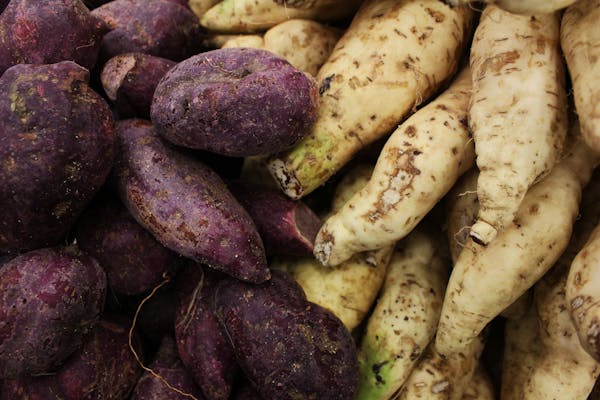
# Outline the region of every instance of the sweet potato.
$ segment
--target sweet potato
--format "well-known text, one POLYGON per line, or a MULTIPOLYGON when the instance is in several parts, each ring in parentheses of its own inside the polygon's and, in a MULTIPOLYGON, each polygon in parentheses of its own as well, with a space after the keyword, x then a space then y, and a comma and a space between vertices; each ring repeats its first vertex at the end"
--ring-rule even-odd
POLYGON ((463 70, 449 88, 426 106, 419 110, 398 127, 386 142, 379 156, 369 183, 351 198, 343 208, 336 212, 325 221, 316 238, 314 254, 319 261, 328 266, 336 265, 358 252, 378 249, 393 243, 409 234, 412 230, 443 197, 452 187, 458 178, 474 164, 475 152, 467 125, 468 106, 470 97, 471 79, 470 70, 463 70))
MULTIPOLYGON (((26 377, 20 380, 10 382, 4 390, 2 399, 63 400, 97 400, 101 399, 122 400, 128 399, 142 371, 129 347, 128 336, 131 321, 123 316, 114 314, 107 314, 100 320, 86 340, 82 348, 71 356, 60 368, 52 373, 35 377, 26 377)), ((132 344, 138 353, 141 354, 141 343, 135 334, 132 338, 132 344)))
POLYGON ((79 221, 75 235, 79 247, 97 260, 106 272, 109 287, 119 294, 130 295, 140 294, 151 289, 161 282, 164 274, 174 270, 177 254, 162 246, 152 235, 136 222, 127 210, 117 199, 111 197, 93 203, 86 210, 79 221))
POLYGON ((470 231, 470 236, 483 245, 487 245, 498 232, 511 224, 528 189, 549 172, 562 155, 567 132, 567 107, 565 87, 565 71, 559 45, 559 16, 555 14, 528 16, 512 14, 493 5, 488 5, 483 12, 472 42, 470 60, 473 77, 473 90, 469 112, 469 124, 473 134, 477 156, 477 165, 480 171, 477 188, 479 207, 478 219, 470 231))
POLYGON ((201 25, 210 30, 231 33, 247 33, 263 31, 289 19, 302 18, 316 20, 322 22, 330 22, 343 20, 352 16, 360 4, 361 0, 345 0, 342 5, 339 1, 317 0, 311 8, 299 9, 289 8, 284 4, 279 4, 272 0, 224 0, 217 3, 203 14, 200 20, 201 25))
POLYGON ((103 21, 91 15, 90 12, 80 0, 12 0, 0 16, 0 75, 12 65, 21 64, 50 64, 62 61, 73 61, 88 69, 92 69, 96 63, 103 35, 107 32, 108 28, 103 21))
POLYGON ((588 145, 600 153, 600 88, 594 82, 600 81, 600 51, 597 44, 600 40, 600 26, 597 22, 600 17, 600 0, 580 0, 568 8, 563 15, 561 26, 560 39, 562 48, 570 74, 573 88, 573 94, 576 110, 581 124, 582 134, 588 145))
POLYGON ((515 220, 486 246, 482 246, 469 239, 454 266, 447 288, 436 338, 437 349, 444 355, 458 351, 468 345, 490 321, 532 287, 557 260, 566 247, 579 209, 582 188, 589 181, 591 173, 600 158, 579 138, 569 153, 545 178, 530 189, 524 199, 515 220))
POLYGON ((249 215, 235 199, 219 176, 199 161, 166 145, 156 133, 149 122, 141 120, 123 120, 117 125, 120 148, 117 164, 115 169, 121 198, 133 217, 165 246, 188 258, 204 263, 238 278, 261 283, 270 277, 262 242, 254 224, 249 215))
POLYGON ((193 395, 196 399, 201 400, 202 396, 200 390, 195 384, 191 376, 185 368, 178 356, 177 349, 173 338, 168 336, 163 339, 154 361, 149 366, 155 374, 159 375, 163 379, 172 387, 170 389, 163 381, 147 371, 141 376, 136 385, 130 400, 186 400, 192 398, 188 395, 193 395))
POLYGON ((202 36, 197 17, 187 8, 168 0, 115 0, 92 10, 91 14, 101 19, 109 26, 110 30, 102 39, 101 50, 101 60, 107 60, 119 54, 133 52, 139 52, 176 61, 180 61, 193 55, 201 50, 200 45, 202 36))
POLYGON ((194 13, 199 20, 203 16, 205 12, 213 6, 222 0, 188 0, 188 4, 190 8, 194 13))
POLYGON ((495 393, 493 384, 490 377, 481 364, 480 364, 474 372, 471 382, 467 383, 461 400, 495 400, 495 393))
POLYGON ((311 256, 313 251, 313 245, 315 237, 321 225, 321 220, 308 206, 301 201, 291 199, 276 189, 270 189, 256 185, 247 184, 241 181, 236 181, 229 185, 229 188, 240 203, 248 212, 254 221, 263 241, 267 255, 274 255, 311 256))
POLYGON ((319 114, 309 134, 292 149, 272 157, 269 163, 269 169, 287 195, 293 198, 300 198, 322 185, 350 160, 362 148, 389 133, 413 110, 440 89, 442 84, 454 74, 467 41, 472 12, 468 7, 451 8, 438 0, 366 0, 361 6, 351 24, 337 43, 326 63, 320 69, 316 77, 320 87, 319 114))
MULTIPOLYGON (((525 14, 529 15, 534 14, 548 14, 569 6, 571 4, 572 4, 578 0, 483 0, 487 3, 494 4, 503 9, 512 13, 519 14, 525 14)), ((476 0, 445 0, 450 4, 454 6, 474 2, 476 0)))
POLYGON ((121 118, 136 116, 149 119, 152 98, 157 85, 166 72, 174 66, 176 62, 142 53, 124 53, 116 56, 107 61, 102 70, 101 79, 104 90, 109 99, 115 103, 116 110, 121 118))
POLYGON ((284 58, 297 68, 312 76, 316 75, 320 67, 325 63, 341 34, 341 31, 308 19, 290 19, 276 25, 264 33, 262 37, 258 35, 240 35, 229 40, 222 46, 223 48, 238 47, 255 47, 270 51, 284 58))
POLYGON ((45 248, 31 251, 18 256, 4 264, 0 270, 0 378, 15 377, 22 375, 45 373, 56 367, 81 346, 84 336, 94 327, 104 306, 106 291, 106 277, 104 272, 95 260, 73 248, 45 248))
POLYGON ((0 164, 0 245, 0 253, 18 252, 57 244, 62 240, 80 212, 105 181, 113 162, 115 138, 113 117, 106 102, 88 86, 89 72, 70 60, 54 64, 44 65, 21 64, 10 68, 0 77, 0 143, 0 164))
POLYGON ((223 278, 207 269, 194 264, 186 267, 202 271, 194 289, 183 298, 177 312, 175 320, 175 335, 179 354, 183 363, 208 400, 227 400, 231 394, 235 375, 238 369, 234 356, 233 350, 224 332, 213 314, 212 309, 216 286, 223 278))
POLYGON ((245 156, 270 154, 290 148, 307 133, 316 118, 317 106, 317 87, 313 79, 309 77, 280 57, 263 50, 246 48, 217 49, 199 54, 180 63, 166 74, 157 87, 152 101, 151 118, 159 134, 177 145, 209 151, 230 156, 245 156))
POLYGON ((401 388, 434 336, 441 310, 443 297, 449 269, 449 260, 444 258, 442 242, 431 232, 419 228, 404 240, 399 242, 390 262, 383 287, 372 314, 369 318, 366 329, 359 348, 360 382, 358 399, 363 400, 389 399, 401 388))
POLYGON ((214 307, 217 317, 233 346, 236 357, 242 369, 261 397, 285 400, 302 398, 335 399, 351 399, 355 395, 358 377, 355 345, 350 334, 338 318, 323 308, 306 300, 301 289, 286 272, 273 271, 271 280, 259 285, 254 285, 229 279, 220 283, 216 290, 214 307))

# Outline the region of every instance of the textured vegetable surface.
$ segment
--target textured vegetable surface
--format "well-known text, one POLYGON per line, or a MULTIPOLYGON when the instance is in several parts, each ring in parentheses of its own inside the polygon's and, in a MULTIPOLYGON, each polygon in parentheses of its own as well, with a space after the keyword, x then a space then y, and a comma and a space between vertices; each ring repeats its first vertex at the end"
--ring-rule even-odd
POLYGON ((241 279, 260 283, 269 277, 263 245, 255 226, 247 213, 231 194, 219 176, 201 162, 170 147, 155 133, 151 124, 142 120, 125 120, 118 123, 120 150, 116 170, 120 195, 126 206, 137 221, 148 230, 165 246, 184 256, 209 265, 241 279))

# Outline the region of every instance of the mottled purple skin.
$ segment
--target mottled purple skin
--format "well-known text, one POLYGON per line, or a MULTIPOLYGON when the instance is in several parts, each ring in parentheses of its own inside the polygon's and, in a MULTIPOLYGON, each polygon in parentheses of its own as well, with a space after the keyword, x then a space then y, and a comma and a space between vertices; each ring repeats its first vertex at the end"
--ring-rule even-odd
POLYGON ((175 61, 180 61, 197 53, 201 50, 202 32, 198 19, 192 11, 173 1, 163 0, 115 0, 94 9, 91 13, 105 22, 112 29, 102 38, 101 58, 107 60, 121 53, 139 52, 169 59, 175 61))
MULTIPOLYGON (((88 7, 91 8, 95 8, 107 3, 112 0, 86 0, 85 2, 88 7)), ((166 0, 180 5, 181 5, 187 8, 189 8, 188 0, 166 0)))
POLYGON ((81 0, 12 0, 0 16, 0 75, 11 66, 18 64, 49 64, 64 61, 73 61, 88 69, 93 69, 99 53, 102 36, 108 31, 108 26, 101 20, 91 15, 88 9, 81 0))
POLYGON ((286 255, 312 257, 313 251, 313 246, 315 238, 322 224, 320 218, 305 204, 301 201, 293 200, 278 190, 243 183, 238 181, 230 184, 229 188, 253 219, 262 238, 267 255, 286 255))
POLYGON ((113 57, 104 65, 101 75, 101 79, 105 93, 114 103, 117 111, 121 117, 134 117, 149 118, 152 99, 155 89, 161 79, 177 62, 141 53, 125 53, 113 57))
MULTIPOLYGON (((203 399, 200 389, 196 385, 192 377, 185 368, 178 356, 174 338, 166 336, 163 340, 156 356, 150 367, 154 372, 163 378, 173 387, 187 394, 192 395, 198 399, 203 399)), ((136 385, 131 400, 189 400, 190 396, 185 396, 175 391, 167 386, 160 380, 148 372, 144 373, 136 385)))
MULTIPOLYGON (((175 333, 179 354, 184 364, 208 400, 228 400, 231 393, 235 374, 238 368, 231 346, 217 320, 212 312, 212 302, 216 286, 223 276, 214 274, 210 269, 204 268, 204 272, 196 286, 182 301, 175 320, 175 333)), ((196 266, 196 270, 201 268, 196 266)))
POLYGON ((113 164, 115 141, 114 119, 106 102, 88 86, 88 71, 69 60, 55 64, 43 65, 20 64, 8 69, 0 79, 0 177, 0 252, 10 253, 50 246, 59 243, 88 203, 104 182, 113 164))
POLYGON ((258 283, 267 280, 270 276, 261 239, 251 218, 229 191, 219 176, 201 162, 166 145, 156 133, 149 122, 141 120, 123 120, 117 124, 119 152, 115 170, 121 199, 137 221, 154 235, 159 242, 183 256, 217 269, 242 280, 258 283))
MULTIPOLYGON (((26 377, 19 380, 8 381, 7 385, 3 388, 1 399, 54 400, 127 400, 142 372, 128 345, 128 336, 131 320, 118 315, 106 315, 96 326, 92 333, 88 336, 82 348, 74 354, 54 373, 37 377, 26 377)), ((135 334, 132 343, 138 353, 142 358, 139 338, 135 334)))
POLYGON ((156 88, 151 109, 151 119, 160 135, 180 146, 201 149, 229 156, 267 155, 290 148, 307 135, 317 116, 318 89, 315 81, 280 57, 268 51, 248 48, 230 48, 209 51, 194 56, 178 64, 167 73, 156 88))
POLYGON ((59 364, 80 347, 85 335, 93 328, 103 309, 106 295, 106 276, 97 261, 73 248, 47 248, 32 251, 19 256, 6 263, 0 270, 0 378, 18 377, 22 375, 48 372, 59 364))
POLYGON ((164 279, 162 275, 174 269, 178 255, 162 245, 146 230, 138 224, 121 202, 112 198, 106 201, 97 201, 87 208, 78 223, 75 236, 80 248, 95 258, 106 271, 109 286, 117 293, 127 295, 133 295, 140 294, 155 287, 164 279))
POLYGON ((291 289, 296 284, 288 273, 273 270, 271 280, 260 285, 254 285, 232 280, 223 281, 218 287, 215 296, 215 312, 233 346, 238 363, 259 394, 266 399, 311 399, 346 400, 354 398, 358 384, 358 364, 355 344, 350 333, 338 318, 329 311, 298 296, 298 289, 291 289))

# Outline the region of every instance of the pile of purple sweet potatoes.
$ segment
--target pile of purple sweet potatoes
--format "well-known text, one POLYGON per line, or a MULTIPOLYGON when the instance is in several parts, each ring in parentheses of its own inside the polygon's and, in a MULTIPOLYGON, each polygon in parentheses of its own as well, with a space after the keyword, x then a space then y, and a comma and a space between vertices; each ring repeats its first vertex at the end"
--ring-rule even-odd
POLYGON ((355 340, 339 319, 326 309, 308 301, 302 288, 285 272, 269 269, 270 258, 280 255, 309 256, 321 220, 306 202, 293 201, 278 191, 240 179, 241 161, 246 157, 270 155, 290 148, 307 134, 317 115, 318 87, 313 79, 270 51, 248 49, 213 49, 202 47, 205 33, 184 0, 115 0, 111 1, 53 0, 4 0, 0 23, 0 342, 0 399, 72 400, 93 399, 341 399, 352 399, 358 387, 358 370, 355 340))

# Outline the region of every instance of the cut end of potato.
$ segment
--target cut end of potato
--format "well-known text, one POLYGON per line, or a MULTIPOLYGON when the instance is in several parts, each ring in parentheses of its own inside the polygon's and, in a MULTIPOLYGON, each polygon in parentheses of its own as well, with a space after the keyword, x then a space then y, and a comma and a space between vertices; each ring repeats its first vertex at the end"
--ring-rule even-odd
POLYGON ((299 181, 295 176, 292 171, 289 171, 282 159, 274 159, 269 161, 267 166, 270 173, 278 183, 280 187, 287 196, 295 200, 300 199, 305 193, 304 189, 299 181))
POLYGON ((116 101, 118 92, 121 87, 123 82, 127 76, 127 74, 136 66, 136 59, 134 55, 130 54, 115 57, 107 62, 101 74, 101 81, 106 94, 111 101, 116 101))
POLYGON ((329 241, 320 241, 315 243, 314 250, 314 254, 316 258, 321 264, 325 266, 329 266, 330 262, 331 251, 333 246, 333 242, 329 241))
POLYGON ((471 229, 469 234, 475 243, 485 246, 491 242, 495 238, 497 234, 497 229, 488 223, 479 219, 471 228, 471 229))

